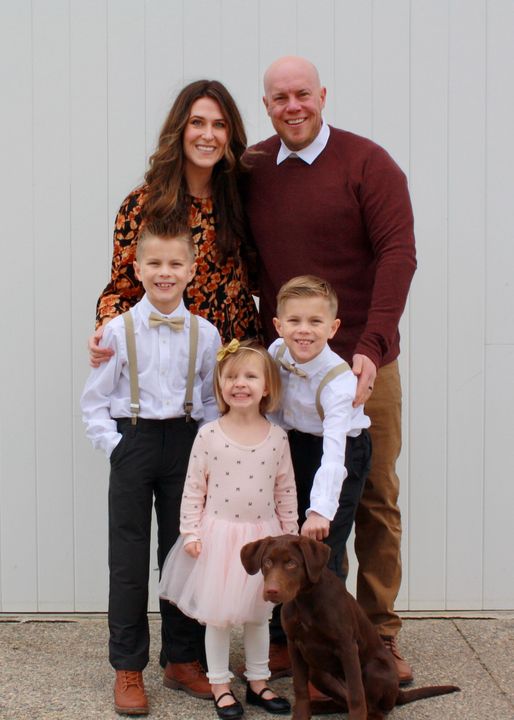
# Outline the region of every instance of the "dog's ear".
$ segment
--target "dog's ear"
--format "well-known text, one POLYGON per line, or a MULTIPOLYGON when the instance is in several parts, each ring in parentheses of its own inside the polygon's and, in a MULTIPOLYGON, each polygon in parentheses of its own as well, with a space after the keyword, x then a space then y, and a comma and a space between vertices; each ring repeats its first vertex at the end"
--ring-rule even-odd
POLYGON ((271 537, 267 537, 263 539, 248 543, 242 547, 240 553, 241 561, 247 573, 254 576, 261 568, 262 557, 271 537))
POLYGON ((327 565, 331 552, 330 547, 323 543, 303 536, 299 536, 299 546, 304 558, 305 566, 308 579, 311 583, 315 583, 319 580, 323 568, 327 565))

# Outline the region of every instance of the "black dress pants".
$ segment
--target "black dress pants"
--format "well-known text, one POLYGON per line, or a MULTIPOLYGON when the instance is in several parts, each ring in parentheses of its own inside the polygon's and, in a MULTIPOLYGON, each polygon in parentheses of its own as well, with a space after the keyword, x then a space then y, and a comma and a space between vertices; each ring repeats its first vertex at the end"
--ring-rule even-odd
MULTIPOLYGON (((340 495, 338 508, 330 526, 328 537, 324 541, 331 549, 328 567, 344 581, 343 562, 347 541, 351 531, 357 509, 371 465, 371 440, 368 431, 364 428, 358 437, 346 437, 345 464, 348 473, 343 483, 340 495)), ((305 514, 310 505, 310 497, 314 477, 320 466, 323 452, 323 438, 291 429, 288 433, 297 492, 299 521, 300 529, 306 518, 305 514)), ((271 642, 286 643, 286 638, 280 623, 280 606, 275 606, 270 627, 271 642)))
MULTIPOLYGON (((111 455, 111 468, 109 484, 109 565, 110 577, 108 618, 110 634, 109 659, 115 670, 142 670, 149 660, 149 628, 147 615, 152 505, 155 501, 158 531, 158 565, 160 573, 167 554, 179 535, 181 498, 191 449, 197 430, 197 423, 180 418, 165 420, 138 419, 136 425, 132 425, 130 418, 117 420, 118 430, 123 436, 111 455)), ((160 600, 162 648, 169 662, 188 662, 204 659, 204 628, 168 602, 160 600)))

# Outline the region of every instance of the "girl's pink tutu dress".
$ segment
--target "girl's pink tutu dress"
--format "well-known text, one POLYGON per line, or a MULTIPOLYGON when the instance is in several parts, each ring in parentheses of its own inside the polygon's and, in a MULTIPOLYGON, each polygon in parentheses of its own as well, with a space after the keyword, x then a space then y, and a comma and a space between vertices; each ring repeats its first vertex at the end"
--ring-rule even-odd
POLYGON ((160 596, 175 604, 187 615, 205 624, 223 627, 250 622, 262 623, 270 616, 273 605, 262 598, 263 581, 261 573, 251 576, 246 573, 239 558, 243 544, 268 536, 298 532, 296 491, 287 436, 281 428, 271 423, 266 440, 255 446, 239 445, 224 434, 218 420, 203 426, 196 437, 192 450, 181 505, 181 535, 166 558, 159 586, 160 596), (194 559, 185 552, 184 544, 199 539, 203 545, 199 557, 194 559))

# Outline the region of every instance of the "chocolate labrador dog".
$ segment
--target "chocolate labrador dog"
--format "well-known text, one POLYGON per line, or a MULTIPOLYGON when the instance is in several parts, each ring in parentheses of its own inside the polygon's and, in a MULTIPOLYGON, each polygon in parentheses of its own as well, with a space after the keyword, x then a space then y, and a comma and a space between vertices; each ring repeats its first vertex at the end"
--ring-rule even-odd
POLYGON ((282 603, 281 619, 288 641, 288 648, 292 663, 295 698, 293 720, 309 720, 311 716, 308 681, 334 700, 340 708, 340 712, 349 712, 349 720, 381 720, 397 705, 402 705, 419 699, 459 691, 458 687, 451 685, 426 687, 401 691, 392 655, 385 647, 377 631, 338 577, 326 567, 330 552, 328 545, 302 536, 285 535, 277 537, 270 537, 245 545, 241 551, 241 560, 247 572, 254 575, 261 569, 264 577, 264 599, 276 603, 282 603))

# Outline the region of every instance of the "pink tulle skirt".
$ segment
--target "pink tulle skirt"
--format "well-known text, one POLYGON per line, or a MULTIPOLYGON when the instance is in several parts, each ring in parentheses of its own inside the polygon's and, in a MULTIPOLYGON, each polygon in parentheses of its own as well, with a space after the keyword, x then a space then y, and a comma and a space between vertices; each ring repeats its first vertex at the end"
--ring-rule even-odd
POLYGON ((185 552, 181 535, 170 551, 165 561, 159 586, 159 595, 176 605, 187 615, 202 623, 222 627, 250 622, 257 623, 265 622, 271 615, 273 604, 262 599, 263 579, 261 572, 251 576, 247 574, 240 560, 240 550, 244 544, 269 536, 281 535, 282 531, 277 518, 264 522, 235 522, 216 518, 204 513, 201 527, 202 549, 198 558, 193 558, 185 552))

